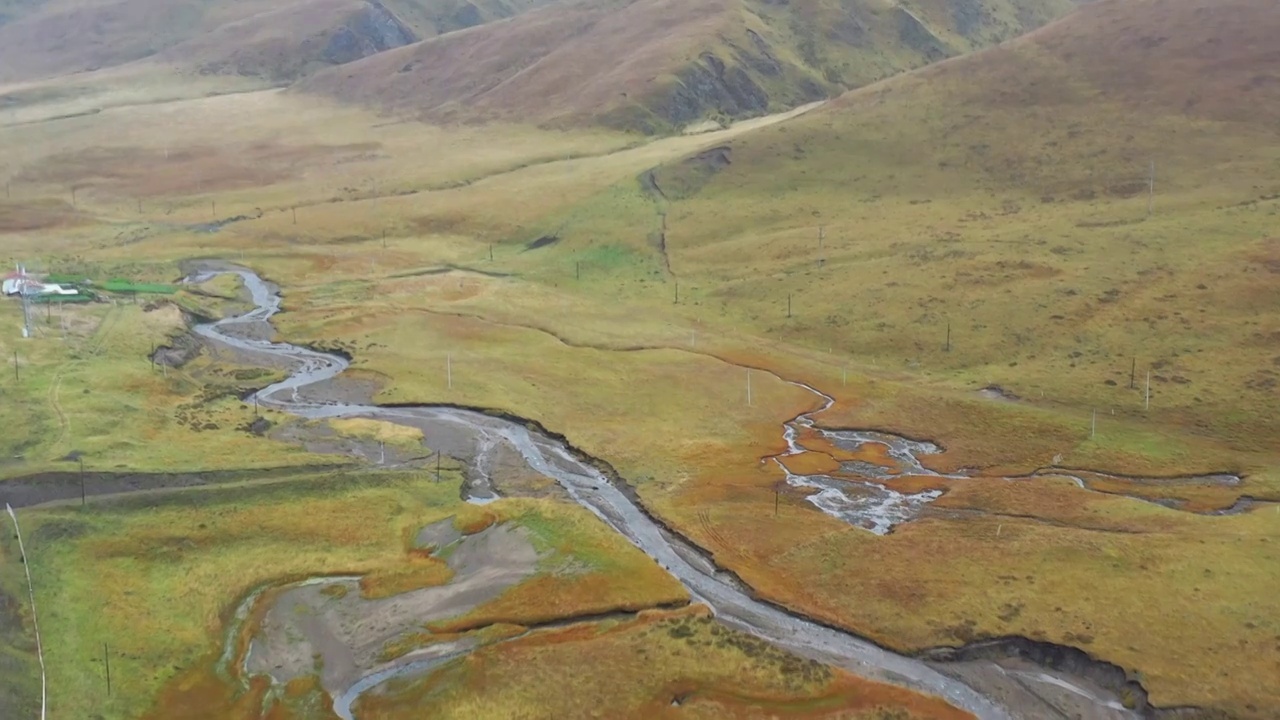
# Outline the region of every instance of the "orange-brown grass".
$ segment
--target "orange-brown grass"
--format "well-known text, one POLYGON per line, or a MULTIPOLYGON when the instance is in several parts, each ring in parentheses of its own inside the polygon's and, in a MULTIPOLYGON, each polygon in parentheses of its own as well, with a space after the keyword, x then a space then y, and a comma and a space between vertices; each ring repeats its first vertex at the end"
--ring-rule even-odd
POLYGON ((278 142, 250 142, 225 146, 195 145, 167 152, 145 147, 97 147, 44 157, 38 165, 25 168, 15 178, 15 183, 74 188, 127 199, 199 194, 265 186, 301 176, 308 171, 359 158, 379 150, 378 143, 357 143, 342 145, 285 145, 278 142))
MULTIPOLYGON (((313 343, 327 337, 359 338, 355 366, 398 378, 375 399, 385 402, 439 400, 506 410, 537 421, 554 431, 566 433, 574 444, 592 455, 603 457, 629 477, 648 476, 661 483, 673 483, 692 468, 725 463, 751 465, 764 456, 785 451, 781 422, 814 405, 810 395, 759 371, 752 375, 753 405, 747 406, 745 392, 746 370, 673 348, 616 352, 603 348, 569 346, 547 333, 478 319, 416 312, 423 295, 396 297, 375 312, 355 305, 310 305, 282 315, 279 322, 285 335, 313 343), (693 380, 700 386, 697 395, 674 391, 693 380), (621 412, 627 413, 628 422, 596 421, 621 412), (452 388, 445 381, 446 355, 451 355, 452 388)), ((421 288, 438 287, 438 279, 421 279, 421 288)))
POLYGON ((703 610, 693 609, 678 613, 645 613, 633 620, 580 625, 534 633, 526 637, 480 649, 463 660, 418 681, 391 684, 387 693, 365 695, 356 708, 359 714, 389 719, 417 717, 428 707, 433 717, 497 717, 534 706, 551 717, 578 717, 589 713, 608 718, 661 718, 672 717, 760 718, 771 717, 872 719, 893 717, 918 719, 957 720, 973 717, 937 699, 869 681, 779 651, 759 640, 716 624, 703 610))
POLYGON ((438 632, 424 631, 402 635, 387 643, 380 653, 380 661, 389 662, 405 655, 412 651, 443 642, 450 642, 465 638, 477 639, 483 644, 505 640, 518 636, 527 630, 524 626, 505 623, 497 623, 466 632, 438 632))
POLYGON ((433 633, 459 633, 493 624, 536 625, 577 615, 597 615, 615 612, 633 612, 659 605, 666 606, 687 602, 687 592, 674 586, 656 594, 652 588, 658 578, 656 574, 628 576, 621 579, 611 578, 606 585, 602 576, 582 575, 566 577, 554 575, 541 575, 504 592, 500 597, 477 608, 465 615, 448 620, 432 622, 428 626, 433 633))
POLYGON ((239 691, 216 675, 212 669, 215 659, 210 657, 184 671, 173 681, 166 685, 147 712, 141 716, 143 720, 170 720, 176 717, 213 720, 262 720, 264 699, 270 687, 270 679, 264 676, 251 679, 248 691, 239 691))
POLYGON ((734 2, 681 3, 670 0, 644 0, 618 8, 605 5, 576 5, 541 9, 507 22, 490 24, 387 52, 340 69, 320 73, 298 86, 302 89, 384 109, 451 120, 483 118, 533 119, 582 118, 632 106, 627 94, 648 95, 687 60, 703 48, 707 40, 730 25, 734 2), (608 63, 618 47, 628 47, 627 63, 608 63), (489 88, 485 93, 474 92, 480 83, 489 88))
POLYGON ((66 200, 42 199, 23 202, 0 200, 0 233, 19 232, 50 229, 86 223, 89 219, 79 214, 66 200))
POLYGON ((804 428, 798 435, 798 442, 807 449, 829 455, 838 461, 860 461, 882 468, 891 473, 900 472, 898 461, 889 454, 887 446, 877 443, 866 443, 851 451, 837 446, 827 437, 814 429, 804 428))
POLYGON ((465 535, 478 533, 492 526, 498 519, 497 513, 491 509, 468 504, 460 507, 453 519, 454 528, 459 532, 465 535))
MULTIPOLYGON (((359 583, 362 597, 369 599, 381 599, 422 588, 443 585, 452 580, 454 573, 450 566, 435 555, 441 548, 433 547, 418 548, 414 545, 418 527, 406 525, 401 531, 401 539, 406 557, 397 562, 387 564, 361 576, 359 583)), ((460 505, 452 520, 454 528, 465 535, 477 533, 493 525, 497 520, 496 514, 490 510, 470 505, 460 505)), ((322 592, 345 592, 345 585, 335 584, 326 587, 322 592)))
POLYGON ((869 482, 877 483, 902 493, 917 493, 929 490, 950 490, 954 481, 935 476, 913 475, 906 475, 885 480, 871 479, 863 479, 869 482))
POLYGON ((381 599, 422 588, 443 585, 449 582, 453 577, 453 571, 445 562, 421 551, 410 551, 406 559, 385 569, 379 569, 362 576, 359 581, 361 596, 367 599, 381 599))
POLYGON ((458 617, 431 623, 428 628, 434 633, 455 633, 495 624, 532 625, 563 618, 621 611, 636 611, 655 606, 679 604, 689 601, 685 589, 654 562, 638 552, 621 552, 630 548, 624 539, 593 518, 561 515, 552 502, 531 500, 514 500, 499 506, 486 506, 502 516, 502 520, 525 528, 542 556, 543 573, 505 591, 497 597, 458 617))
POLYGON ((311 675, 293 679, 286 684, 283 693, 275 697, 264 715, 262 720, 338 720, 338 715, 333 711, 331 698, 323 689, 317 676, 311 675))
POLYGON ((157 696, 151 709, 141 716, 143 720, 170 720, 178 717, 193 720, 336 720, 330 697, 324 692, 315 676, 297 678, 289 682, 281 692, 267 700, 272 681, 266 676, 251 677, 245 690, 237 684, 228 683, 213 671, 214 658, 209 658, 184 671, 157 696))
MULTIPOLYGON (((1182 660, 1189 652, 1238 678, 1256 678, 1272 671, 1280 656, 1254 632, 1261 619, 1280 609, 1268 588, 1269 564, 1275 561, 1273 519, 1267 511, 1229 518, 1206 518, 1103 495, 1088 495, 1063 480, 983 480, 955 481, 936 507, 940 516, 899 526, 888 537, 877 537, 820 514, 805 502, 783 503, 775 519, 771 498, 744 496, 735 504, 701 505, 724 544, 710 544, 718 560, 733 568, 762 595, 904 650, 965 642, 983 637, 1019 635, 1079 646, 1124 666, 1140 669, 1158 704, 1209 704, 1261 718, 1247 707, 1272 707, 1279 697, 1251 682, 1203 672, 1182 660), (1185 619, 1175 629, 1162 620, 1171 614, 1185 619), (974 510, 950 519, 945 514, 950 507, 974 510), (1133 593, 1134 584, 1160 588, 1159 592, 1133 593)), ((706 533, 677 508, 699 501, 692 491, 653 501, 659 511, 698 538, 706 533)))
MULTIPOLYGON (((780 402, 757 403, 770 416, 738 418, 739 432, 711 443, 723 423, 702 424, 703 442, 691 448, 655 447, 657 458, 631 455, 651 439, 685 436, 671 427, 646 433, 634 427, 606 442, 592 416, 572 411, 597 393, 613 398, 634 396, 604 393, 598 382, 580 383, 556 405, 519 392, 505 394, 503 407, 542 420, 589 452, 614 460, 628 477, 677 456, 681 480, 638 484, 642 498, 663 517, 744 577, 766 596, 905 649, 957 642, 959 637, 1020 633, 1078 646, 1144 671, 1156 691, 1176 700, 1236 703, 1241 687, 1221 688, 1190 676, 1172 648, 1184 644, 1221 654, 1227 635, 1244 642, 1252 633, 1211 603, 1195 606, 1213 632, 1192 638, 1148 626, 1151 635, 1136 652, 1130 636, 1133 607, 1093 605, 1071 588, 1096 587, 1088 577, 1105 573, 1110 559, 1104 554, 1060 551, 1116 535, 1128 552, 1170 561, 1181 554, 1214 566, 1224 558, 1222 545, 1201 546, 1199 518, 1091 493, 1047 477, 1018 485, 994 480, 1005 492, 976 497, 978 516, 940 517, 900 527, 889 538, 878 539, 821 514, 794 491, 774 496, 780 472, 758 458, 785 450, 781 423, 820 402, 800 391, 780 402), (1067 581, 1054 604, 1027 602, 1018 589, 1007 591, 1006 608, 981 601, 979 588, 1002 584, 1005 551, 1018 539, 1017 578, 1035 577, 1052 569, 1067 581), (895 574, 877 570, 885 546, 894 547, 895 574), (849 568, 848 553, 861 554, 867 564, 849 568), (991 542, 974 545, 973 532, 990 533, 991 542), (947 562, 957 551, 972 555, 966 563, 947 562), (929 587, 956 588, 940 595, 929 587)), ((1148 430, 1129 417, 1110 421, 1103 427, 1116 444, 1090 443, 1087 424, 1033 403, 996 402, 888 373, 840 385, 839 367, 817 354, 777 347, 749 350, 707 332, 699 334, 699 349, 739 364, 736 384, 745 380, 745 365, 774 369, 786 378, 805 381, 838 398, 837 406, 816 419, 833 427, 870 427, 943 442, 948 451, 922 459, 936 470, 975 466, 993 474, 1026 472, 1054 462, 1054 455, 1065 454, 1067 463, 1106 461, 1105 469, 1208 473, 1240 458, 1205 438, 1183 442, 1148 430)), ((436 317, 419 332, 444 332, 449 343, 487 348, 496 335, 523 335, 526 349, 553 365, 583 363, 601 353, 542 344, 537 334, 466 318, 436 317)), ((1263 546, 1253 545, 1229 570, 1251 594, 1262 583, 1251 560, 1263 546)), ((1247 542, 1258 540, 1257 514, 1214 520, 1247 542)), ((436 377, 381 371, 407 378, 396 399, 410 397, 407 382, 425 388, 438 387, 436 377)), ((1130 593, 1134 576, 1112 573, 1107 592, 1130 593)), ((351 308, 349 322, 368 329, 370 317, 351 308)), ((1152 581, 1164 588, 1187 580, 1159 574, 1152 581)), ((937 486, 911 478, 898 485, 905 490, 937 486)), ((515 378, 545 370, 514 365, 515 378)), ((759 370, 752 375, 758 393, 769 375, 759 370)), ((487 291, 458 302, 485 303, 487 291)), ((953 494, 967 485, 961 481, 944 486, 953 494)), ((1255 600, 1256 613, 1267 613, 1265 602, 1255 600)), ((609 355, 625 362, 634 352, 609 355)), ((578 329, 578 337, 593 335, 594 329, 578 329)), ((486 351, 486 362, 505 355, 486 351)), ((351 330, 331 325, 339 337, 351 330)), ((1268 661, 1257 659, 1253 674, 1268 661)))
POLYGON ((1191 512, 1206 512, 1228 508, 1236 502, 1242 494, 1239 486, 1202 482, 1194 482, 1184 479, 1161 480, 1157 478, 1134 479, 1104 475, 1085 471, 1071 472, 1084 481, 1089 489, 1101 492, 1134 496, 1155 500, 1171 500, 1177 502, 1181 509, 1191 512))
POLYGON ((828 474, 837 471, 841 464, 829 455, 819 452, 805 452, 797 455, 790 455, 778 459, 794 474, 828 474))

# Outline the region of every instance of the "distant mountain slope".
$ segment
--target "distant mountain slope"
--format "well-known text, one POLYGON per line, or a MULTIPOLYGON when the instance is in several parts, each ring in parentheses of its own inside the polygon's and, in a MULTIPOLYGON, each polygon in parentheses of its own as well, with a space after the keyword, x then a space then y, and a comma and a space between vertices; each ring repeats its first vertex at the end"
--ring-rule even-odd
POLYGON ((952 178, 965 177, 969 187, 1032 190, 1050 196, 1136 192, 1144 188, 1149 162, 1160 164, 1162 188, 1193 183, 1213 161, 1242 160, 1231 149, 1242 136, 1257 135, 1272 140, 1257 146, 1260 151, 1275 145, 1280 111, 1280 3, 1263 0, 1103 0, 1005 46, 941 63, 850 93, 818 111, 781 126, 746 135, 733 144, 734 165, 709 185, 736 183, 768 193, 781 184, 798 180, 874 186, 877 195, 908 187, 903 178, 910 168, 922 174, 914 192, 950 186, 952 178), (848 168, 855 162, 861 170, 851 179, 848 168))
POLYGON ((384 0, 384 4, 412 29, 418 37, 426 38, 514 16, 535 8, 550 4, 557 0, 384 0))
POLYGON ((708 0, 700 3, 671 0, 565 0, 506 20, 434 38, 319 74, 301 84, 300 89, 389 110, 448 120, 518 119, 552 123, 600 122, 613 126, 650 131, 668 130, 703 118, 740 117, 789 107, 1009 38, 1070 11, 1072 0, 922 0, 904 5, 872 0, 795 0, 786 4, 762 0, 708 0))
POLYGON ((347 62, 416 40, 512 16, 552 0, 202 0, 0 0, 0 82, 23 81, 116 66, 147 58, 203 73, 227 73, 260 76, 279 83, 320 67, 347 62))

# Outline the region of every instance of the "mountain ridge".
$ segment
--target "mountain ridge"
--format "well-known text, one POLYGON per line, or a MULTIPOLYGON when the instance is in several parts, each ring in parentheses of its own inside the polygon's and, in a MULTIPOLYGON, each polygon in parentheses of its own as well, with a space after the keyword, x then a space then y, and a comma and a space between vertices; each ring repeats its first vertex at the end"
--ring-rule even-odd
POLYGON ((389 112, 416 115, 435 122, 528 119, 547 125, 598 124, 650 133, 671 131, 701 119, 728 120, 787 109, 918 66, 1008 39, 1072 10, 1071 0, 931 0, 914 9, 872 0, 803 0, 782 4, 759 0, 719 0, 694 4, 657 0, 567 0, 461 33, 431 38, 305 78, 297 88, 389 112))

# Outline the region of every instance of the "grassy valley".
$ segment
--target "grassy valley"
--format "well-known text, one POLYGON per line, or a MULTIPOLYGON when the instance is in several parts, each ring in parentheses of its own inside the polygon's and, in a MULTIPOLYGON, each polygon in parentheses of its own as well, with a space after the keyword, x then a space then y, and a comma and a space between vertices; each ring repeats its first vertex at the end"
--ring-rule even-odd
POLYGON ((0 6, 0 56, 37 48, 0 91, 0 261, 89 282, 100 302, 36 307, 32 337, 24 337, 21 302, 0 298, 1 413, 0 500, 16 503, 27 556, 6 531, 0 565, 0 716, 37 709, 39 678, 25 569, 31 570, 50 689, 49 717, 367 718, 512 716, 527 708, 558 717, 958 718, 976 716, 899 680, 846 671, 830 650, 782 651, 676 579, 686 561, 797 617, 811 618, 962 677, 1019 716, 1272 719, 1280 710, 1276 564, 1280 559, 1280 316, 1278 8, 1259 0, 1162 0, 927 2, 426 2, 172 5, 162 31, 110 38, 120 22, 156 10, 132 0, 77 10, 54 1, 0 6), (255 301, 238 275, 198 276, 232 263, 279 287, 282 312, 226 331, 341 354, 349 368, 273 407, 252 395, 292 371, 281 358, 193 334, 191 325, 250 311, 255 301), (617 488, 685 552, 647 555, 622 518, 587 502, 604 485, 617 488), (376 411, 297 417, 298 403, 376 411), (59 54, 42 28, 58 28, 78 52, 59 54), (114 690, 105 701, 105 646, 114 690))

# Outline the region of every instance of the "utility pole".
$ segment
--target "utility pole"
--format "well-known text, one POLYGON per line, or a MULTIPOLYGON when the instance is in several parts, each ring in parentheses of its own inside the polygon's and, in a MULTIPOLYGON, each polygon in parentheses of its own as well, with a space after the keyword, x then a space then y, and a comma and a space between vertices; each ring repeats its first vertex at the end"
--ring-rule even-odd
POLYGON ((1130 389, 1135 389, 1136 371, 1136 356, 1131 359, 1131 368, 1130 389))
POLYGON ((779 489, 775 484, 775 518, 777 518, 779 513, 779 497, 780 493, 779 489))
POLYGON ((451 370, 451 354, 447 354, 446 358, 447 380, 448 389, 452 389, 451 370))
POLYGON ((752 404, 751 381, 751 371, 748 367, 747 371, 746 391, 747 389, 747 405, 750 407, 752 404))
POLYGON ((1092 412, 1091 436, 1091 440, 1096 438, 1096 408, 1092 412))
POLYGON ((111 678, 109 654, 108 646, 105 642, 103 646, 104 650, 104 659, 108 697, 111 693, 111 678))
POLYGON ((678 281, 675 282, 674 299, 674 304, 679 304, 679 288, 678 281))
POLYGON ((489 242, 489 259, 491 263, 494 259, 493 250, 493 244, 489 242))
POLYGON ((946 333, 945 352, 950 352, 951 348, 951 324, 949 320, 948 320, 946 328, 946 333))
POLYGON ((1150 372, 1148 369, 1146 378, 1145 401, 1144 409, 1149 411, 1150 397, 1150 372))
POLYGON ((787 317, 790 318, 792 317, 792 295, 788 292, 787 299, 787 317))

